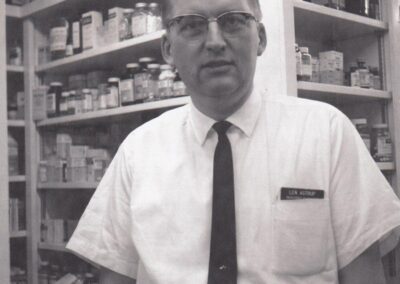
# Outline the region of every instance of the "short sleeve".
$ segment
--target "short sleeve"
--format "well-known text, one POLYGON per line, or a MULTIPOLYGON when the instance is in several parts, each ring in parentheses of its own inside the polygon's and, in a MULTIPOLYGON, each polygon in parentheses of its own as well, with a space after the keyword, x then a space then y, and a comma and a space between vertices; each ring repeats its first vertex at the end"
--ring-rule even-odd
POLYGON ((131 233, 130 194, 132 182, 132 171, 129 161, 128 151, 124 150, 124 144, 122 144, 118 150, 96 190, 80 220, 76 230, 67 245, 67 249, 90 261, 116 272, 136 279, 139 260, 138 254, 132 240, 131 233))
POLYGON ((400 225, 400 203, 393 190, 381 172, 355 128, 346 116, 340 112, 336 112, 330 121, 331 133, 330 189, 331 213, 339 268, 343 268, 373 244, 400 225))

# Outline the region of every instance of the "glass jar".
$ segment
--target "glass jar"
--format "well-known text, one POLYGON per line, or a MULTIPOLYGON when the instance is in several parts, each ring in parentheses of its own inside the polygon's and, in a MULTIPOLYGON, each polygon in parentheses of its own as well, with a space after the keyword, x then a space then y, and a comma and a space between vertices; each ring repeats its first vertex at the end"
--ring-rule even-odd
POLYGON ((169 98, 173 96, 173 82, 174 84, 175 75, 173 71, 172 70, 172 66, 171 66, 167 64, 164 64, 160 66, 160 70, 161 72, 159 77, 158 86, 158 90, 160 99, 164 99, 169 98))
POLYGON ((75 114, 82 114, 84 111, 84 97, 83 93, 81 89, 80 89, 76 91, 75 100, 75 114))
POLYGON ((123 19, 122 17, 120 24, 119 22, 119 27, 120 41, 126 40, 132 38, 132 18, 134 10, 129 8, 123 10, 123 19))
POLYGON ((135 103, 140 103, 148 99, 148 79, 149 75, 148 70, 148 65, 154 63, 156 59, 149 57, 143 57, 139 59, 139 64, 140 68, 136 74, 135 75, 135 88, 136 94, 135 99, 135 103))
POLYGON ((135 101, 135 79, 134 81, 135 76, 138 72, 140 69, 140 67, 138 63, 130 63, 126 65, 126 75, 125 75, 123 80, 121 80, 120 85, 121 105, 124 106, 133 104, 135 101))
POLYGON ((63 93, 62 91, 60 102, 60 116, 68 115, 68 104, 70 93, 66 91, 64 91, 63 93))
POLYGON ((154 63, 148 65, 148 75, 149 73, 148 80, 148 86, 147 90, 148 96, 147 101, 152 101, 159 100, 158 84, 158 80, 160 73, 160 65, 158 64, 154 64, 154 63))
POLYGON ((310 56, 308 47, 300 47, 301 57, 301 76, 300 76, 302 81, 311 81, 312 74, 312 70, 311 55, 310 56))
POLYGON ((57 18, 53 26, 50 30, 50 37, 49 35, 50 43, 50 47, 51 59, 54 60, 59 59, 65 57, 66 53, 67 38, 68 36, 69 24, 65 17, 60 17, 58 18, 57 18))
POLYGON ((119 106, 119 80, 120 82, 119 78, 115 77, 112 77, 108 79, 108 83, 107 102, 107 108, 115 108, 119 106))
POLYGON ((146 3, 138 2, 140 3, 136 3, 134 13, 133 11, 131 26, 132 31, 132 35, 133 37, 137 37, 143 35, 147 33, 147 18, 148 14, 147 5, 146 3))
POLYGON ((13 137, 11 133, 9 131, 8 136, 8 164, 9 162, 8 169, 9 175, 18 175, 19 173, 19 148, 17 140, 13 137))
POLYGON ((17 118, 17 114, 18 110, 17 104, 14 102, 10 102, 8 105, 7 111, 7 115, 8 119, 11 119, 12 120, 17 118))
POLYGON ((38 177, 39 183, 46 183, 48 182, 47 165, 47 161, 44 160, 39 162, 38 173, 38 177))
POLYGON ((183 81, 182 81, 180 76, 178 72, 176 72, 176 76, 174 82, 173 88, 173 92, 175 97, 186 96, 187 94, 186 86, 183 81))
POLYGON ((148 7, 147 22, 147 33, 152 33, 158 31, 162 29, 162 21, 160 7, 158 3, 150 3, 148 7))
POLYGON ((46 107, 47 117, 51 118, 60 115, 60 102, 62 91, 62 83, 58 82, 51 82, 50 87, 46 96, 46 107))
POLYGON ((67 101, 68 109, 68 114, 71 115, 75 114, 75 102, 76 92, 75 90, 71 90, 69 93, 68 102, 67 101))
POLYGON ((107 107, 107 102, 108 88, 108 84, 104 83, 100 84, 99 83, 98 90, 98 109, 101 110, 106 109, 107 107))
POLYGON ((18 40, 14 40, 11 46, 10 45, 9 58, 9 64, 11 65, 15 65, 19 66, 22 65, 22 48, 20 43, 18 40))
POLYGON ((371 153, 376 162, 393 162, 393 154, 391 138, 387 124, 376 124, 372 126, 372 136, 371 153))
POLYGON ((83 112, 89 112, 93 110, 93 101, 92 94, 90 90, 85 88, 85 89, 82 90, 83 96, 83 112))
POLYGON ((329 0, 329 7, 331 7, 335 9, 341 10, 345 10, 346 5, 346 1, 344 0, 329 0))
POLYGON ((370 88, 371 84, 371 75, 368 69, 365 65, 365 62, 361 60, 359 60, 358 63, 358 70, 357 70, 359 78, 359 86, 362 88, 370 88))

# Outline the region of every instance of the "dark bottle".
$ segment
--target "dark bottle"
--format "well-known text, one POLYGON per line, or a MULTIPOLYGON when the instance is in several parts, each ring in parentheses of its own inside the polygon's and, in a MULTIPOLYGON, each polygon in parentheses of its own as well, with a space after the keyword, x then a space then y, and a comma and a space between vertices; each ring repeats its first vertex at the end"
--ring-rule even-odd
POLYGON ((122 106, 124 106, 134 104, 136 95, 135 86, 135 79, 134 81, 135 75, 139 72, 140 68, 140 67, 138 63, 130 63, 126 65, 126 73, 123 79, 120 83, 120 88, 121 102, 122 106))
POLYGON ((50 88, 46 96, 46 103, 47 117, 52 118, 50 117, 55 117, 60 115, 60 102, 62 91, 62 83, 58 82, 53 82, 50 84, 50 88))

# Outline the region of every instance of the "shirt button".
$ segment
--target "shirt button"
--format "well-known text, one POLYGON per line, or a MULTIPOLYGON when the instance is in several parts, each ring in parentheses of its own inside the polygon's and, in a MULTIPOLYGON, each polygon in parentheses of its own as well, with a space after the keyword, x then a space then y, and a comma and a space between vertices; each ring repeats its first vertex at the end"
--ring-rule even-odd
POLYGON ((223 271, 228 269, 229 268, 225 265, 221 265, 219 268, 220 271, 223 271))

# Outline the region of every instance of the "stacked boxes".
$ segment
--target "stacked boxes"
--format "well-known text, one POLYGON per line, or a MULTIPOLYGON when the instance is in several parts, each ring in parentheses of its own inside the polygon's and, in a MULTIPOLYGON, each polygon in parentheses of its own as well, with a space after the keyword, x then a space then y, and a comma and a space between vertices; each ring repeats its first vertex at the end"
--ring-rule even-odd
POLYGON ((344 85, 343 59, 343 53, 336 51, 326 51, 319 53, 319 59, 320 81, 322 83, 340 85, 344 85))

